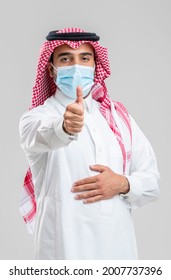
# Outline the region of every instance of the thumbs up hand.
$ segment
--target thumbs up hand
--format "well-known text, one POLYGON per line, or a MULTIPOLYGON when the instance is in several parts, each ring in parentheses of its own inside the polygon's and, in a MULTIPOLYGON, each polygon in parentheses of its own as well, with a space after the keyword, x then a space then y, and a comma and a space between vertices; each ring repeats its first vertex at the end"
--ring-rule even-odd
POLYGON ((68 105, 64 114, 64 118, 63 127, 65 132, 71 134, 80 133, 84 124, 84 112, 83 97, 82 88, 78 86, 76 90, 76 95, 77 97, 74 103, 68 105))

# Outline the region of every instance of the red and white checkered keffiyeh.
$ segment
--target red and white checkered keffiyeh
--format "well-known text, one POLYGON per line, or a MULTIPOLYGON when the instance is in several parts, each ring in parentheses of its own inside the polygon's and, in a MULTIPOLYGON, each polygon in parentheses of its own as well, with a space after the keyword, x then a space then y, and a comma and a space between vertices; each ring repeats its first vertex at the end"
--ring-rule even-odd
MULTIPOLYGON (((104 117, 106 118, 107 122, 114 133, 119 143, 122 152, 123 158, 123 174, 126 169, 127 158, 127 154, 123 140, 120 132, 111 112, 111 101, 108 95, 106 86, 104 82, 105 79, 110 76, 110 69, 107 51, 107 49, 101 46, 98 42, 90 41, 78 41, 56 40, 52 41, 47 41, 42 45, 38 62, 35 84, 33 88, 32 103, 30 109, 31 109, 43 104, 45 100, 54 94, 56 90, 56 85, 52 77, 50 77, 47 65, 51 55, 56 47, 66 44, 75 49, 79 47, 82 44, 87 42, 92 45, 95 51, 95 60, 96 64, 95 77, 94 81, 95 83, 91 91, 93 98, 94 99, 101 103, 100 110, 104 117)), ((23 190, 21 200, 20 210, 28 229, 28 233, 33 233, 34 229, 34 225, 36 213, 36 202, 34 192, 34 186, 33 184, 31 170, 29 169, 25 177, 23 190)), ((115 109, 119 115, 125 123, 128 129, 131 138, 131 128, 130 123, 129 116, 125 107, 119 102, 113 102, 115 109)), ((57 33, 86 32, 78 28, 67 28, 59 31, 57 33)))

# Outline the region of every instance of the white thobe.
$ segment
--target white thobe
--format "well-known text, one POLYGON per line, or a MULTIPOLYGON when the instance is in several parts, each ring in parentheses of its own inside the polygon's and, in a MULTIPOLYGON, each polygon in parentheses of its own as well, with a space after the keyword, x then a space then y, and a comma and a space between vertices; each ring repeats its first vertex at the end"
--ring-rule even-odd
MULTIPOLYGON (((138 259, 137 249, 132 216, 132 209, 141 206, 157 197, 159 192, 158 183, 159 174, 157 170, 156 158, 150 144, 142 132, 131 117, 132 136, 132 153, 130 165, 127 168, 126 175, 130 183, 130 190, 128 194, 124 195, 117 195, 112 198, 89 204, 84 204, 82 200, 75 200, 75 194, 70 191, 74 182, 80 179, 95 175, 97 172, 91 171, 89 165, 99 164, 107 166, 116 173, 123 174, 123 159, 121 150, 117 140, 114 134, 99 110, 99 103, 92 99, 90 94, 84 101, 85 112, 84 115, 84 126, 82 130, 78 135, 70 136, 63 131, 62 127, 63 117, 66 107, 72 100, 66 97, 58 90, 56 94, 45 101, 44 105, 38 107, 25 113, 22 117, 20 123, 21 144, 26 154, 32 173, 37 204, 37 209, 34 238, 35 238, 35 259, 65 259, 69 260, 76 259, 80 260, 87 259, 138 259)), ((120 129, 123 131, 124 126, 120 129)))

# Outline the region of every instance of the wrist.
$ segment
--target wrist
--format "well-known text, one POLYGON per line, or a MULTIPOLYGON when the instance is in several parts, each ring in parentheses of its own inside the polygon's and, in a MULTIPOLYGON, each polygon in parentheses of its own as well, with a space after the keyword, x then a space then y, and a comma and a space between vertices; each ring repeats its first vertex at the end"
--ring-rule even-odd
POLYGON ((127 178, 128 177, 122 176, 122 185, 120 194, 127 194, 130 190, 130 184, 127 178))
POLYGON ((71 136, 75 135, 71 133, 66 130, 64 122, 64 120, 62 124, 63 131, 67 134, 71 136))

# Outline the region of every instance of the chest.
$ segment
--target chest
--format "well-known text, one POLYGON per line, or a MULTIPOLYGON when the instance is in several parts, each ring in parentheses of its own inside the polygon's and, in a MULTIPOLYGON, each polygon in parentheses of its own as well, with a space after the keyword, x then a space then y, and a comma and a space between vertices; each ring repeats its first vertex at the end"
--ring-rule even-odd
POLYGON ((105 165, 109 167, 116 172, 121 172, 123 168, 123 159, 121 150, 118 142, 114 134, 106 121, 102 115, 99 111, 95 111, 93 114, 85 113, 84 124, 83 130, 78 134, 78 138, 65 148, 65 157, 67 157, 67 165, 69 161, 72 166, 77 166, 77 170, 82 168, 83 165, 85 167, 94 164, 98 164, 105 165))

